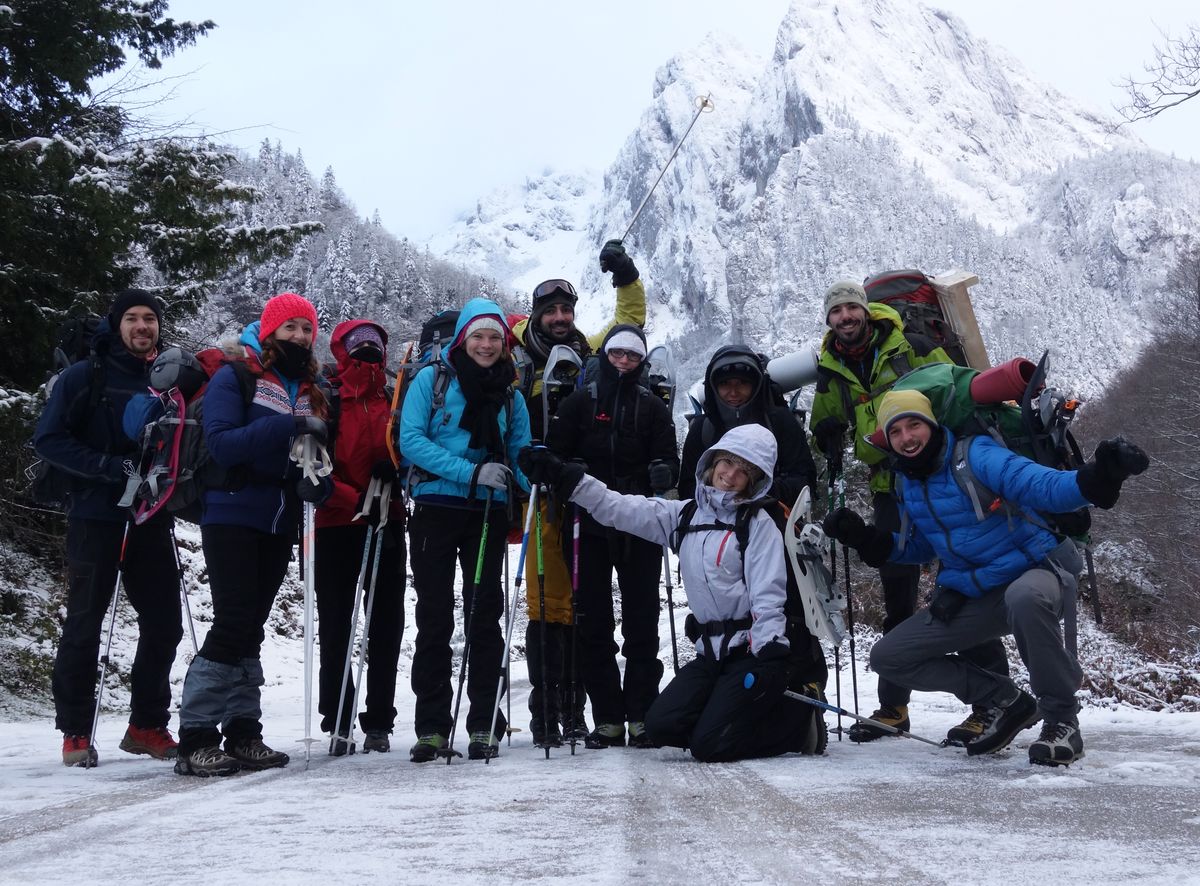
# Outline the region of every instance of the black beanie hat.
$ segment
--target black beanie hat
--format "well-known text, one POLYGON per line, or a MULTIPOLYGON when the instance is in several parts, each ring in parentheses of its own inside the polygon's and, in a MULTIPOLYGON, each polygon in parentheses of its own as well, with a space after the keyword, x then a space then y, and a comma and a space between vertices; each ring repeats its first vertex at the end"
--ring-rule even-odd
POLYGON ((137 306, 149 307, 155 314, 160 324, 162 320, 162 304, 153 294, 141 289, 127 289, 118 293, 111 306, 108 315, 110 327, 114 331, 118 329, 123 315, 130 309, 137 306))

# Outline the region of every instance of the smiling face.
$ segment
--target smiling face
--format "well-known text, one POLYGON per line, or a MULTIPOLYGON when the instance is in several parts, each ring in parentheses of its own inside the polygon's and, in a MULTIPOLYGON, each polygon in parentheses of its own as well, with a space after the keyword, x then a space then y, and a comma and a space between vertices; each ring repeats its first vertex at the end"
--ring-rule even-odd
POLYGON ((311 348, 314 336, 313 324, 306 318, 297 317, 289 319, 282 324, 271 334, 276 341, 287 341, 305 348, 311 348))
POLYGON ((501 359, 504 355, 504 347, 505 343, 503 335, 494 329, 477 329, 467 336, 463 343, 463 347, 468 356, 478 365, 483 368, 489 368, 501 359))
POLYGON ((748 379, 733 377, 720 381, 715 387, 717 395, 724 404, 732 408, 738 408, 748 403, 754 392, 754 385, 748 379))
POLYGON ((563 303, 556 303, 547 307, 541 316, 539 322, 542 332, 551 340, 557 342, 565 342, 573 331, 575 314, 573 306, 563 303))
POLYGON ((839 342, 843 344, 852 345, 862 340, 868 328, 868 313, 860 304, 844 303, 835 306, 828 314, 827 323, 834 333, 839 342))
POLYGON ((903 416, 890 423, 887 430, 889 447, 898 454, 910 458, 919 454, 930 441, 933 431, 932 427, 924 420, 911 416, 903 416))
POLYGON ((642 356, 634 351, 620 348, 611 348, 605 352, 610 364, 615 367, 620 374, 636 371, 642 361, 642 356))
POLYGON ((748 488, 750 481, 749 472, 729 458, 721 457, 714 462, 712 478, 712 486, 720 491, 738 494, 744 493, 748 488))
POLYGON ((159 321, 154 311, 145 306, 133 306, 123 314, 120 321, 119 334, 122 342, 129 353, 141 357, 148 357, 154 350, 159 337, 159 321))

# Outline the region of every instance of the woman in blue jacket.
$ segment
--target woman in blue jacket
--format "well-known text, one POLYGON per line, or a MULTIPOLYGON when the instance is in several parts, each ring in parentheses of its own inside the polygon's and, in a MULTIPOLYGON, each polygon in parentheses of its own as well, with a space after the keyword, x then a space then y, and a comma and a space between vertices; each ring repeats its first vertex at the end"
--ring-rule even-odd
POLYGON ((466 721, 469 759, 484 759, 495 752, 507 721, 498 715, 494 743, 490 731, 503 650, 501 569, 515 481, 528 486, 509 466, 516 463, 517 453, 530 442, 529 418, 523 398, 512 394, 516 371, 509 350, 509 331, 500 307, 488 300, 476 297, 463 306, 452 343, 440 361, 421 370, 408 385, 401 416, 400 448, 414 467, 412 493, 415 505, 409 525, 412 575, 417 598, 415 614, 417 633, 412 664, 412 687, 416 697, 415 728, 418 740, 409 753, 413 762, 428 762, 447 746, 452 723, 451 649, 449 644, 454 628, 454 564, 462 565, 464 630, 469 650, 467 693, 470 705, 466 721), (489 526, 478 588, 473 582, 486 513, 489 526))
POLYGON ((302 500, 320 504, 333 490, 328 477, 316 484, 301 477, 289 455, 297 438, 309 435, 324 443, 326 400, 316 382, 319 370, 311 352, 318 320, 313 306, 299 295, 284 293, 267 301, 259 321, 247 327, 240 339, 245 360, 224 367, 213 375, 204 395, 203 435, 212 460, 229 473, 229 484, 205 491, 201 524, 202 543, 212 596, 213 624, 186 675, 181 706, 177 774, 202 776, 227 775, 241 770, 285 767, 289 757, 262 742, 261 689, 264 683, 260 654, 266 620, 287 571, 302 512, 302 500))
POLYGON ((1091 505, 1114 507, 1124 480, 1145 470, 1149 460, 1139 448, 1119 438, 1099 443, 1093 459, 1074 472, 1046 468, 1008 449, 985 434, 974 437, 962 448, 975 478, 994 496, 996 507, 978 511, 954 466, 958 459, 953 432, 938 424, 928 399, 918 391, 890 391, 881 402, 879 417, 897 474, 904 522, 900 534, 879 530, 848 509, 838 509, 825 519, 826 534, 856 549, 866 564, 941 562, 936 591, 930 606, 907 619, 874 645, 870 665, 882 677, 913 690, 951 692, 965 703, 986 706, 985 729, 966 746, 969 756, 1002 750, 1024 729, 1043 720, 1041 735, 1029 747, 1030 763, 1067 766, 1084 755, 1075 696, 1083 675, 1072 653, 1065 648, 1059 620, 1072 609, 1082 562, 1075 542, 1052 534, 1038 512, 1063 513, 1091 505), (955 654, 959 650, 1013 633, 1036 699, 1006 677, 984 669, 955 654))

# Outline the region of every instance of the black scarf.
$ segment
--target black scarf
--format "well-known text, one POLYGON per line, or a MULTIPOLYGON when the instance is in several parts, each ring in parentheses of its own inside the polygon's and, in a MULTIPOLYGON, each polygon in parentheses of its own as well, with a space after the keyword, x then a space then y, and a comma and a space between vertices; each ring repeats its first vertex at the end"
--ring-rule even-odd
POLYGON ((548 338, 541 330, 536 318, 531 316, 527 323, 524 338, 524 345, 533 358, 535 365, 541 367, 545 365, 552 347, 558 344, 565 344, 574 350, 583 360, 592 353, 586 337, 577 329, 573 329, 565 341, 555 341, 548 338))
POLYGON ((514 382, 515 368, 510 357, 504 357, 489 367, 485 368, 476 363, 462 347, 455 347, 449 355, 466 402, 459 426, 470 433, 469 447, 473 449, 484 449, 490 454, 502 460, 505 454, 503 441, 499 426, 498 417, 507 399, 507 392, 514 382))
POLYGON ((279 373, 291 380, 301 380, 307 377, 312 357, 312 349, 287 340, 277 340, 272 343, 277 355, 272 365, 279 373))
POLYGON ((940 425, 935 427, 928 443, 916 456, 908 457, 896 453, 892 456, 896 469, 912 479, 923 480, 927 478, 941 465, 945 442, 945 435, 940 425))

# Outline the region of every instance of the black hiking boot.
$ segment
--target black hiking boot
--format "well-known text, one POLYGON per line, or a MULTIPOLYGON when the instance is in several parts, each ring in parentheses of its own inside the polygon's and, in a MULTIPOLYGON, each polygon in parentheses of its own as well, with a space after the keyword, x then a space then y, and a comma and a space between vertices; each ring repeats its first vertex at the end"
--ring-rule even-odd
POLYGON ((982 705, 973 705, 970 715, 961 723, 949 729, 943 744, 947 746, 967 747, 965 746, 980 737, 988 722, 987 713, 989 709, 982 705))
POLYGON ((205 778, 227 776, 235 774, 243 768, 243 764, 217 746, 207 746, 178 756, 174 765, 174 773, 181 775, 187 775, 205 778))
MULTIPOLYGON (((822 711, 816 707, 808 706, 811 715, 802 727, 795 750, 805 756, 820 756, 825 753, 828 743, 828 728, 822 711)), ((818 682, 804 684, 802 690, 803 694, 816 700, 825 701, 825 697, 818 682)))
POLYGON ((362 752, 366 754, 371 752, 390 753, 390 737, 388 731, 384 730, 367 730, 362 747, 362 752))
POLYGON ((1068 766, 1084 756, 1082 737, 1076 724, 1063 722, 1053 723, 1048 721, 1043 723, 1039 737, 1029 747, 1029 759, 1031 764, 1053 766, 1068 766))
POLYGON ((645 749, 649 749, 657 747, 650 738, 647 732, 643 721, 633 721, 628 724, 628 746, 632 748, 645 749))
POLYGON ((597 724, 596 728, 585 738, 585 747, 589 749, 602 749, 610 747, 625 747, 625 733, 624 724, 597 724))
POLYGON ((225 750, 227 754, 240 762, 243 769, 253 771, 286 767, 290 761, 290 757, 286 754, 272 749, 264 743, 260 737, 253 736, 234 740, 227 739, 225 743, 225 750))
POLYGON ((499 753, 499 739, 486 730, 471 733, 468 746, 468 760, 485 760, 497 757, 499 753))
MULTIPOLYGON (((895 707, 883 705, 871 715, 872 719, 901 731, 910 731, 910 722, 907 706, 899 706, 895 707)), ((861 743, 873 741, 883 737, 895 734, 871 724, 856 720, 848 729, 847 736, 850 741, 861 743)))
POLYGON ((331 736, 329 751, 330 756, 338 757, 352 755, 356 752, 356 746, 355 742, 351 741, 348 736, 336 736, 331 736))
POLYGON ((987 721, 978 738, 965 745, 968 755, 972 756, 997 752, 1008 746, 1019 732, 1036 724, 1040 718, 1036 700, 1026 692, 1020 690, 1018 696, 1005 706, 989 708, 981 716, 987 721))
POLYGON ((530 723, 530 728, 534 746, 539 748, 554 747, 562 747, 563 739, 558 722, 552 720, 547 730, 540 717, 534 717, 530 723))

